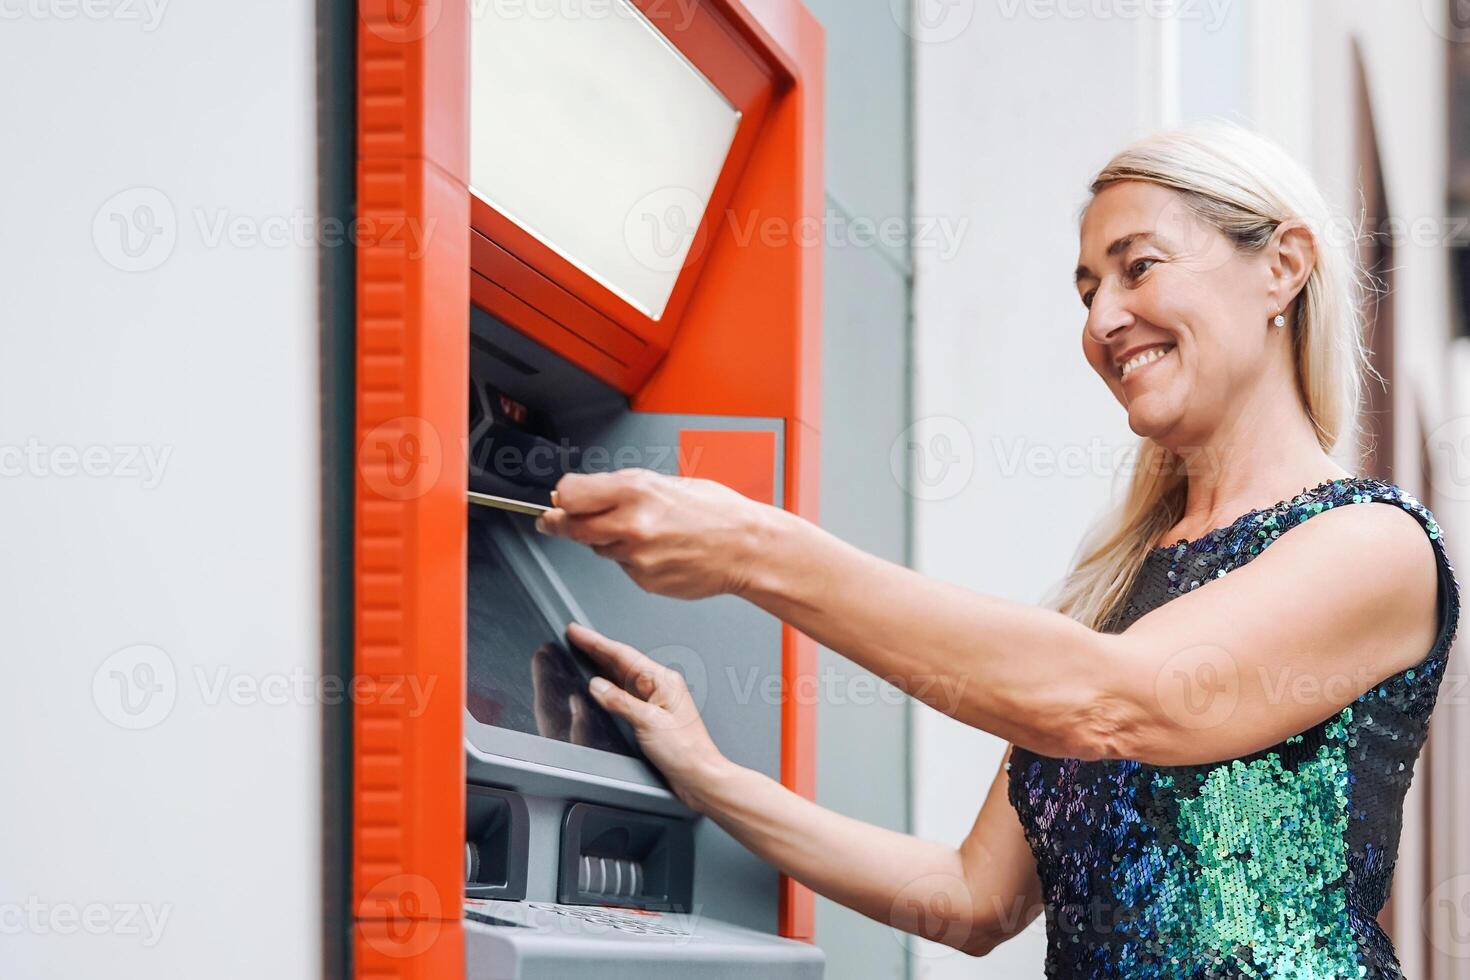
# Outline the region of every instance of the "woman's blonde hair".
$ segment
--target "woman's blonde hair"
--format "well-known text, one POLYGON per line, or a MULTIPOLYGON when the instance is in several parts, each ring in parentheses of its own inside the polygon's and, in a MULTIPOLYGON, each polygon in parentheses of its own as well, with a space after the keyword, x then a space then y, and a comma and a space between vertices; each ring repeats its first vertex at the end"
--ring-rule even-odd
MULTIPOLYGON (((1364 280, 1356 255, 1357 233, 1335 235, 1334 216, 1313 177, 1278 145, 1233 122, 1212 119, 1145 137, 1117 154, 1093 179, 1087 204, 1106 186, 1124 180, 1148 181, 1175 190, 1195 215, 1220 231, 1242 254, 1261 250, 1283 220, 1300 219, 1312 230, 1316 246, 1316 264, 1288 315, 1302 400, 1323 449, 1330 452, 1356 415, 1367 358, 1362 339, 1364 280)), ((1095 629, 1105 629, 1131 588, 1144 559, 1159 537, 1182 518, 1188 478, 1181 457, 1148 437, 1141 439, 1126 496, 1120 505, 1096 525, 1084 541, 1075 564, 1047 605, 1095 629)))

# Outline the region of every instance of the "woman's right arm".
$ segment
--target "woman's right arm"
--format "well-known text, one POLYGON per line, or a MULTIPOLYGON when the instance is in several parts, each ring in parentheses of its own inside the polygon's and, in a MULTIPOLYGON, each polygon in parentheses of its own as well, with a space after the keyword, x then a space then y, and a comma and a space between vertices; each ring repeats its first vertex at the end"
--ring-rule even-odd
POLYGON ((692 805, 769 863, 824 896, 890 926, 980 957, 1025 928, 1040 913, 1040 889, 1032 855, 1007 794, 1004 763, 998 772, 972 828, 958 849, 871 825, 818 806, 762 774, 727 762, 690 787, 692 805))
POLYGON ((599 705, 629 722, 645 755, 665 775, 676 794, 690 807, 708 816, 759 857, 822 895, 885 924, 979 956, 1024 928, 1039 912, 1039 888, 1029 847, 1007 795, 1004 764, 999 771, 965 843, 955 848, 867 824, 818 806, 764 775, 730 762, 714 746, 681 675, 633 648, 576 624, 568 627, 568 639, 588 652, 615 684, 600 676, 590 683, 590 692, 599 705))

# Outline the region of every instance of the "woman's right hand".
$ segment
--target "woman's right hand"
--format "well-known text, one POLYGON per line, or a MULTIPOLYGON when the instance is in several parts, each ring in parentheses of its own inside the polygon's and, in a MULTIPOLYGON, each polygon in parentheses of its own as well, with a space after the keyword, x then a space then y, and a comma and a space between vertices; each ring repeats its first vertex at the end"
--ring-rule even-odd
POLYGON ((759 545, 764 528, 782 513, 711 480, 669 475, 635 467, 606 473, 568 473, 558 482, 552 497, 554 507, 536 520, 538 532, 581 542, 602 556, 616 561, 640 588, 656 594, 691 599, 729 593, 738 594, 750 586, 764 562, 765 550, 759 545))
POLYGON ((712 741, 682 675, 630 646, 613 640, 592 629, 573 622, 567 629, 568 641, 588 653, 606 677, 595 677, 589 686, 590 694, 605 710, 629 723, 645 756, 664 774, 678 798, 693 809, 698 810, 703 788, 731 765, 712 741))

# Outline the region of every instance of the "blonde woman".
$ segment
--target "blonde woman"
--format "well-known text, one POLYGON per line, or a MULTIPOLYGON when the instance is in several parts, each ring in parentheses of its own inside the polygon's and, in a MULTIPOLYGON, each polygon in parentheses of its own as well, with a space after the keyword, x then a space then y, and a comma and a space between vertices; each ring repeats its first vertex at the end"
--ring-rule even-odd
POLYGON ((957 848, 876 828, 828 811, 723 758, 701 724, 678 675, 629 647, 581 628, 568 635, 620 684, 594 683, 597 701, 632 724, 643 749, 683 799, 772 864, 838 903, 980 956, 1045 913, 1048 977, 1399 977, 1393 945, 1376 923, 1394 869, 1403 803, 1458 621, 1458 587, 1433 516, 1400 487, 1345 470, 1328 455, 1353 420, 1364 370, 1358 270, 1328 230, 1332 217, 1311 178, 1276 146, 1233 124, 1211 123, 1155 135, 1123 150, 1096 176, 1082 217, 1076 289, 1085 312, 1081 348, 1143 442, 1125 501, 1092 535, 1049 609, 965 591, 863 553, 807 523, 712 484, 636 472, 566 477, 540 530, 581 541, 621 564, 642 588, 674 596, 740 595, 878 675, 903 678, 916 698, 952 678, 963 696, 935 706, 1012 744, 969 835, 957 848))

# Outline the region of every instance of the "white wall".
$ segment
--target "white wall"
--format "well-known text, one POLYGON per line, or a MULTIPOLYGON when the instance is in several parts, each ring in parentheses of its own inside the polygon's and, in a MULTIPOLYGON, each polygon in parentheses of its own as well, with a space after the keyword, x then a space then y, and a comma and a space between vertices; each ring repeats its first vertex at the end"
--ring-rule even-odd
POLYGON ((0 235, 0 537, 0 614, 7 625, 0 780, 7 802, 0 825, 0 961, 7 978, 309 977, 320 972, 319 706, 280 685, 317 674, 320 655, 316 248, 290 242, 289 223, 315 214, 314 5, 286 0, 233 4, 195 0, 74 3, 12 0, 0 5, 0 133, 4 133, 4 220, 0 235), (214 239, 221 219, 234 224, 234 238, 214 239))

